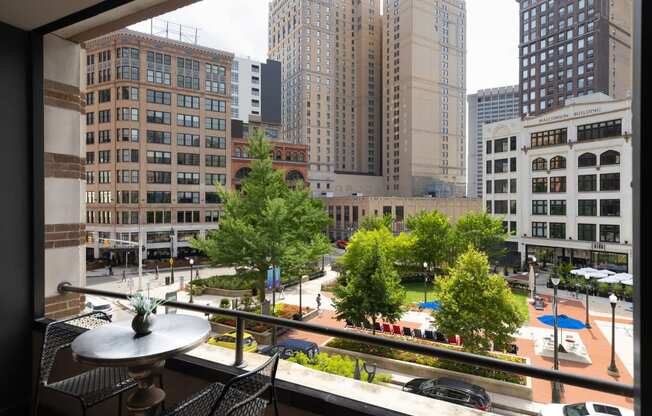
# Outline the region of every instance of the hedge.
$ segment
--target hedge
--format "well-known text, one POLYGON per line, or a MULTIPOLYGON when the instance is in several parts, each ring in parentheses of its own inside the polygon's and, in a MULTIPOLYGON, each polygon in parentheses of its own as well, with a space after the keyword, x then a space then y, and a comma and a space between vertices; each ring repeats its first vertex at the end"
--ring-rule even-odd
MULTIPOLYGON (((303 353, 299 352, 287 360, 312 369, 349 378, 354 378, 355 366, 355 360, 348 357, 342 356, 336 354, 332 355, 325 353, 320 353, 310 358, 303 353)), ((389 383, 391 380, 391 375, 383 373, 377 373, 371 383, 376 384, 382 382, 389 383)), ((367 381, 368 374, 363 369, 363 365, 364 361, 359 360, 361 381, 367 381)))
MULTIPOLYGON (((467 364, 404 351, 396 349, 368 344, 339 338, 334 338, 326 344, 327 346, 355 352, 363 353, 427 366, 479 376, 522 385, 526 385, 526 377, 512 373, 467 364)), ((482 355, 500 359, 506 361, 521 363, 525 363, 525 359, 521 357, 491 352, 482 355)), ((460 348, 441 343, 437 343, 436 347, 459 350, 460 348)), ((435 346, 432 342, 415 340, 414 342, 435 346)))

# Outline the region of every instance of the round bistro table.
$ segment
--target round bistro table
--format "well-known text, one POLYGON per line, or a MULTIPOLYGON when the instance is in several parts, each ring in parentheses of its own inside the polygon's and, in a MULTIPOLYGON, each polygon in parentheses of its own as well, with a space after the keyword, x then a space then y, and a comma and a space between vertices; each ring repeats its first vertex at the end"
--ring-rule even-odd
POLYGON ((71 345, 73 358, 79 362, 99 367, 126 367, 129 375, 137 382, 137 388, 128 398, 127 407, 131 415, 146 415, 155 410, 165 397, 165 392, 153 384, 152 371, 163 367, 166 359, 193 349, 203 343, 209 336, 210 326, 207 320, 198 317, 186 315, 169 314, 155 316, 151 334, 143 336, 137 336, 131 327, 131 320, 118 321, 87 331, 76 338, 71 345))

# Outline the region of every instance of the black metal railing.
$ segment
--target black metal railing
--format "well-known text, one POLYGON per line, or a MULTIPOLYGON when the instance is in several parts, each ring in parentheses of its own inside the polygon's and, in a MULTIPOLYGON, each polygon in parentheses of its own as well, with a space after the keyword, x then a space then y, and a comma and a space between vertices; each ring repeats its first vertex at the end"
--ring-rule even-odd
MULTIPOLYGON (((235 366, 243 366, 243 345, 244 322, 249 321, 264 323, 274 326, 278 326, 366 343, 454 361, 531 377, 548 380, 613 394, 629 397, 634 397, 634 386, 622 383, 606 380, 520 363, 505 361, 495 358, 455 350, 440 348, 422 344, 407 342, 403 340, 377 336, 365 333, 330 327, 241 311, 175 301, 166 301, 164 305, 192 311, 230 316, 236 318, 236 335, 235 366)), ((128 294, 102 290, 72 286, 69 282, 59 284, 58 289, 60 293, 75 293, 95 295, 123 299, 127 299, 128 294)))

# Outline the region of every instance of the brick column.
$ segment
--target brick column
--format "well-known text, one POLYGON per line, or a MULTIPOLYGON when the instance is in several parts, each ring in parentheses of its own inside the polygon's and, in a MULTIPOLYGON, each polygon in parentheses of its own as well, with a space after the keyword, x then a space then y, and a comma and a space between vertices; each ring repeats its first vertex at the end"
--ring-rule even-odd
POLYGON ((83 309, 84 297, 76 294, 61 295, 57 291, 57 287, 60 282, 67 281, 75 285, 85 286, 85 208, 83 196, 85 191, 85 179, 82 155, 84 151, 82 115, 84 111, 84 103, 80 90, 83 86, 80 74, 81 51, 79 45, 48 34, 44 39, 44 98, 45 110, 44 119, 45 197, 45 312, 47 317, 56 319, 76 314, 83 309))

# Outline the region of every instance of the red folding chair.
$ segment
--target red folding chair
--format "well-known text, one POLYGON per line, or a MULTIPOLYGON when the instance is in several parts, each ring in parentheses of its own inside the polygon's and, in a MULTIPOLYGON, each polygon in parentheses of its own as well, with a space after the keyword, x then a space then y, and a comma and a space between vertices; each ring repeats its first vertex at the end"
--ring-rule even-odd
POLYGON ((382 323, 382 331, 385 333, 392 333, 391 326, 387 323, 382 323))
POLYGON ((395 335, 402 335, 401 327, 398 325, 393 325, 392 328, 392 333, 395 335))

